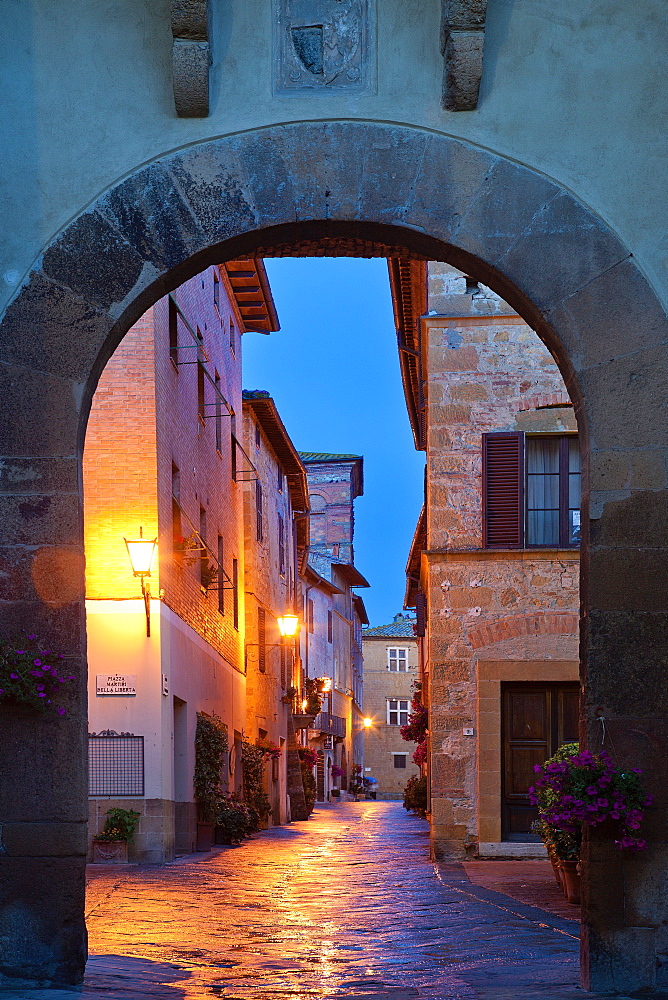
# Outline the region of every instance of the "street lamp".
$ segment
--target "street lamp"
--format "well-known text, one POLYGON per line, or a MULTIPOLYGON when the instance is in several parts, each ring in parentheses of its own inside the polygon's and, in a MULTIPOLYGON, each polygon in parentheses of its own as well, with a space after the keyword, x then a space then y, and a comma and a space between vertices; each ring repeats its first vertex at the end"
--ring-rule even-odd
POLYGON ((365 717, 363 720, 363 724, 364 728, 369 729, 373 724, 373 719, 369 717, 365 717))
POLYGON ((134 576, 140 579, 143 600, 145 605, 147 637, 150 637, 150 588, 145 582, 145 578, 151 576, 151 568, 157 544, 157 538, 147 539, 143 538, 143 529, 140 525, 139 538, 133 539, 124 538, 131 564, 134 576))
POLYGON ((295 638, 298 632, 300 625, 298 616, 291 614, 285 614, 276 618, 280 635, 285 638, 295 638))

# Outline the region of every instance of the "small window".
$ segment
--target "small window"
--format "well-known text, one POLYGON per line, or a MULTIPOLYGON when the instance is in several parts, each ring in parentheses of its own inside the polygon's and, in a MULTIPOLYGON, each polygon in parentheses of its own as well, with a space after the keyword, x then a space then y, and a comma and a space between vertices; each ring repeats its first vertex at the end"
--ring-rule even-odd
POLYGON ((580 542, 580 458, 578 442, 575 437, 526 437, 527 499, 526 524, 526 544, 530 547, 564 547, 576 545, 580 542))
POLYGON ((282 515, 278 513, 278 543, 279 565, 279 574, 284 577, 286 568, 285 561, 285 530, 284 521, 282 515))
POLYGON ((233 607, 233 626, 237 631, 239 628, 239 605, 238 582, 238 560, 235 558, 232 563, 232 585, 233 607))
POLYGON ((234 355, 236 350, 236 328, 233 320, 230 318, 229 325, 229 344, 232 355, 234 355))
POLYGON ((174 550, 180 550, 182 546, 182 530, 180 500, 180 472, 178 466, 172 461, 172 537, 174 550))
MULTIPOLYGON (((209 565, 208 552, 204 544, 200 553, 199 565, 200 585, 206 588, 209 582, 209 565)), ((207 513, 205 508, 200 505, 199 518, 200 525, 199 532, 202 543, 206 542, 207 532, 207 513)))
POLYGON ((168 315, 169 337, 169 350, 170 358, 174 366, 178 368, 178 312, 176 304, 172 297, 168 296, 168 315))
POLYGON ((333 639, 333 614, 331 610, 328 610, 327 615, 327 639, 328 643, 332 643, 333 639))
POLYGON ((263 542, 263 496, 262 485, 257 479, 255 484, 256 506, 256 541, 263 542))
POLYGON ((307 613, 308 629, 309 633, 314 633, 314 604, 313 600, 309 599, 307 605, 307 613))
POLYGON ((222 412, 221 403, 220 376, 216 370, 214 379, 215 385, 215 444, 217 452, 222 453, 222 412))
POLYGON ((198 407, 198 416, 199 420, 203 425, 205 417, 205 374, 204 365, 203 336, 198 326, 196 331, 197 339, 197 385, 198 407))
POLYGON ((408 724, 409 704, 409 700, 391 699, 387 699, 387 719, 388 725, 404 726, 408 724))
POLYGON ((258 641, 258 667, 261 673, 266 672, 266 613, 264 608, 258 606, 257 613, 258 641))
POLYGON ((393 756, 393 765, 395 769, 405 769, 407 765, 406 763, 407 759, 407 755, 400 753, 394 753, 393 756))
POLYGON ((255 424, 255 444, 256 448, 260 448, 261 442, 261 434, 259 425, 255 424))
POLYGON ((218 535, 217 540, 217 557, 219 566, 218 577, 218 610, 221 615, 225 614, 224 581, 224 541, 222 536, 218 535))
POLYGON ((277 467, 277 489, 279 493, 283 493, 283 484, 284 476, 282 466, 281 468, 280 463, 277 467))
POLYGON ((387 651, 387 665, 389 671, 396 672, 405 672, 408 668, 408 648, 389 647, 387 651))
POLYGON ((219 313, 220 307, 220 280, 214 268, 213 277, 213 300, 214 306, 219 313))

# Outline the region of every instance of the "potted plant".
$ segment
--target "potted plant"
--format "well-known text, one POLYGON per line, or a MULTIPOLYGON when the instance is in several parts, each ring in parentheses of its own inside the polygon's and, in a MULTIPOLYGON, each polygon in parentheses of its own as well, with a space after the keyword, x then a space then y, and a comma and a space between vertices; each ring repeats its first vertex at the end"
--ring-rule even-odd
POLYGON ((218 582, 218 577, 219 571, 217 566, 207 561, 202 563, 200 570, 200 581, 201 589, 206 593, 208 589, 218 582))
POLYGON ((404 790, 403 801, 404 808, 408 811, 412 811, 423 817, 427 814, 427 780, 426 776, 413 775, 408 780, 404 790))
POLYGON ((620 770, 614 767, 606 751, 596 755, 586 751, 580 752, 578 744, 567 744, 541 766, 536 764, 534 770, 538 776, 529 793, 531 803, 538 806, 541 823, 540 831, 550 854, 556 855, 565 893, 570 902, 579 902, 579 863, 583 827, 608 822, 617 849, 639 851, 647 847, 646 841, 637 834, 643 819, 643 810, 652 803, 652 797, 643 792, 640 769, 620 770))
POLYGON ((268 825, 268 819, 271 809, 271 804, 264 788, 264 766, 265 750, 260 746, 251 744, 247 739, 242 742, 243 798, 251 817, 251 827, 249 832, 254 832, 260 829, 266 829, 268 825))
POLYGON ((196 851, 209 851, 213 845, 214 831, 223 792, 221 783, 224 760, 229 746, 226 726, 219 717, 198 711, 195 741, 195 760, 194 789, 197 806, 197 828, 196 851))
POLYGON ((106 820, 102 831, 93 838, 93 863, 102 864, 125 864, 128 860, 128 844, 133 841, 134 834, 140 818, 140 813, 134 810, 127 810, 120 808, 111 808, 106 813, 106 820))
POLYGON ((359 801, 359 795, 363 793, 364 789, 363 778, 363 770, 361 765, 353 765, 351 772, 351 777, 348 786, 349 793, 354 796, 354 801, 359 801))
POLYGON ((299 746, 298 750, 300 761, 306 806, 308 814, 312 812, 315 805, 316 795, 316 782, 313 773, 313 768, 317 765, 318 759, 318 755, 316 751, 308 747, 299 746))
POLYGON ((253 824, 253 819, 250 811, 244 802, 232 795, 223 795, 220 800, 216 820, 216 843, 230 845, 239 844, 245 838, 251 835, 253 824))

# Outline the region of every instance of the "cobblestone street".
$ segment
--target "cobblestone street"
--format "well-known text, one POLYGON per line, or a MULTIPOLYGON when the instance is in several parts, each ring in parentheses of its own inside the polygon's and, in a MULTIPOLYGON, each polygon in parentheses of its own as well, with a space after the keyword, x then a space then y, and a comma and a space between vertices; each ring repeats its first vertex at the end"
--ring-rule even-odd
MULTIPOLYGON (((302 1000, 335 997, 442 1000, 572 1000, 593 996, 578 989, 578 923, 470 881, 461 865, 434 866, 428 859, 427 825, 395 803, 367 802, 319 807, 310 821, 270 830, 239 846, 184 859, 163 867, 92 869, 87 903, 90 955, 83 1000, 210 997, 226 1000, 302 1000)), ((4 997, 65 1000, 83 995, 79 992, 39 990, 4 993, 4 997)))

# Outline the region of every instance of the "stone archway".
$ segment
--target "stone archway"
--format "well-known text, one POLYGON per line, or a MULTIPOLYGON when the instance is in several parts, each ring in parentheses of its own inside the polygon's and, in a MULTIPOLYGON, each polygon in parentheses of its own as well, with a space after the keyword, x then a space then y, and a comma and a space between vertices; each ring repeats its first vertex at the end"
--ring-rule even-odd
MULTIPOLYGON (((602 713, 621 757, 641 767, 648 763, 660 808, 668 798, 661 768, 668 742, 668 673, 665 669, 667 507, 665 460, 668 432, 661 410, 668 376, 668 320, 649 285, 616 235, 573 196, 548 179, 503 158, 451 138, 406 127, 331 121, 276 127, 195 145, 145 166, 110 190, 69 225, 45 251, 1 322, 3 544, 1 630, 8 635, 25 626, 68 654, 80 672, 82 686, 67 718, 40 723, 2 709, 3 886, 7 898, 0 921, 4 972, 13 977, 71 983, 81 980, 85 948, 83 913, 86 802, 85 747, 85 638, 80 463, 88 409, 99 373, 129 326, 160 296, 211 263, 268 248, 322 244, 323 239, 362 250, 371 243, 450 262, 492 286, 539 332, 558 360, 580 422, 590 483, 588 544, 583 561, 582 649, 586 683, 584 735, 595 745, 602 713)), ((668 950, 661 903, 668 881, 663 864, 668 836, 663 811, 656 809, 648 823, 653 848, 644 856, 624 861, 605 841, 590 843, 586 864, 583 947, 585 984, 623 991, 656 986, 659 957, 668 950)))

